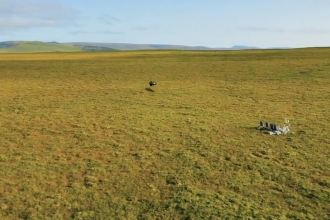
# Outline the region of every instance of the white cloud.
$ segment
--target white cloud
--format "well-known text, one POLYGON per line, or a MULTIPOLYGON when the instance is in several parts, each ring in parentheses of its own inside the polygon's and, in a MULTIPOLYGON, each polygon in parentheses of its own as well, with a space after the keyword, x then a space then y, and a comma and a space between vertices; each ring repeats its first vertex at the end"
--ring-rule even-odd
POLYGON ((89 34, 94 34, 109 35, 121 35, 125 34, 123 32, 109 31, 85 31, 79 30, 81 31, 74 31, 69 33, 73 35, 89 34))
POLYGON ((18 1, 0 0, 0 29, 11 30, 26 28, 50 27, 61 26, 69 26, 76 25, 77 12, 72 9, 51 1, 45 1, 37 0, 33 1, 29 0, 25 1, 20 0, 18 1))
POLYGON ((284 29, 278 28, 274 28, 258 27, 254 27, 248 26, 246 27, 239 27, 238 30, 243 31, 250 31, 265 32, 272 32, 283 33, 287 31, 284 29))
POLYGON ((292 29, 276 28, 258 27, 247 26, 245 27, 239 27, 238 29, 239 31, 258 32, 280 33, 286 33, 305 34, 329 34, 330 32, 330 27, 328 28, 318 28, 312 27, 298 28, 292 29))

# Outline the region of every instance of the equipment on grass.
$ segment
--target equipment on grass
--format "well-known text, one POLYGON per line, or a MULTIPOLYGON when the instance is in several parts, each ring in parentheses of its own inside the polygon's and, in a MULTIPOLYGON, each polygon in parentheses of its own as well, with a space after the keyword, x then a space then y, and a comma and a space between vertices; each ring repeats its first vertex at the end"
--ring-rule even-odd
POLYGON ((266 130, 266 134, 267 133, 271 135, 275 135, 286 134, 290 131, 290 122, 286 117, 284 121, 284 126, 281 128, 279 125, 275 124, 270 124, 267 122, 260 121, 260 125, 256 128, 259 130, 266 130))

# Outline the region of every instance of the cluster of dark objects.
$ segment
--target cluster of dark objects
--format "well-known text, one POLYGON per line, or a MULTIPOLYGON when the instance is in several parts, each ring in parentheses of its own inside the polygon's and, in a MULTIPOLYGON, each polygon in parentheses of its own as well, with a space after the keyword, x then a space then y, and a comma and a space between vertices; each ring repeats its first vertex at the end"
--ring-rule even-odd
POLYGON ((280 130, 280 126, 275 124, 271 124, 267 122, 260 121, 260 126, 257 128, 260 130, 264 130, 262 129, 273 131, 278 131, 280 130))

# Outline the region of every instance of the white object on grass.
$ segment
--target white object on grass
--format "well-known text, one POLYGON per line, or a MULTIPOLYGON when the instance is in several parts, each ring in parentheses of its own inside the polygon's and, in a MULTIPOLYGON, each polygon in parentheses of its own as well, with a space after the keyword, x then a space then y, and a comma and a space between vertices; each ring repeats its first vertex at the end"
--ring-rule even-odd
POLYGON ((290 130, 290 121, 286 118, 285 117, 284 124, 283 128, 282 128, 279 126, 274 124, 270 124, 270 127, 268 122, 264 123, 263 121, 260 121, 260 126, 257 127, 258 130, 262 130, 266 129, 270 135, 274 135, 287 134, 290 130))

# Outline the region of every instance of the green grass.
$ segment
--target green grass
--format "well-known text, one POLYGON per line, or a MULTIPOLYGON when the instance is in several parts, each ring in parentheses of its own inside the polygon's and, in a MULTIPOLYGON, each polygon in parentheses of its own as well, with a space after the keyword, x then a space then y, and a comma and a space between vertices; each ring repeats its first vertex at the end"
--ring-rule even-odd
POLYGON ((330 49, 300 49, 296 50, 240 51, 157 51, 74 53, 0 54, 0 152, 0 219, 328 219, 330 214, 330 152, 329 117, 330 49), (282 125, 284 118, 290 118, 293 135, 271 136, 255 130, 261 120, 282 125), (157 86, 150 90, 148 83, 151 79, 157 81, 157 86))

